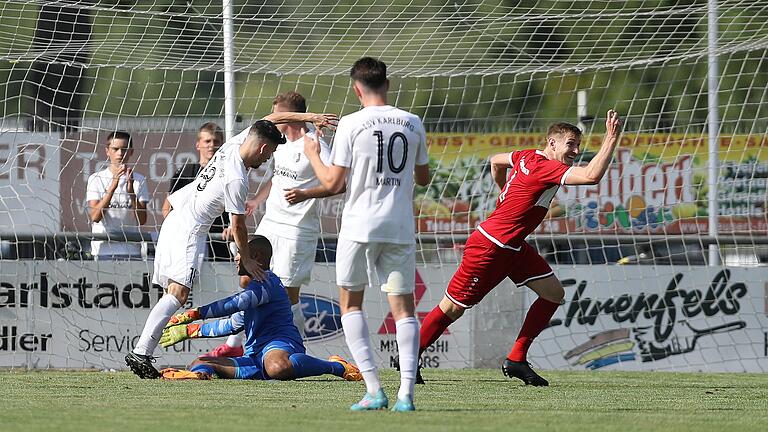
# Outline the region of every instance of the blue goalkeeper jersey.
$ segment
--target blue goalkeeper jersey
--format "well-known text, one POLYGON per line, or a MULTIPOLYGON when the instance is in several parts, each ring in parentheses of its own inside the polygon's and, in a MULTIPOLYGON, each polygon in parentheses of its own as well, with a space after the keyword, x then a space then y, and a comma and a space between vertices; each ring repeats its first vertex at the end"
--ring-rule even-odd
POLYGON ((242 292, 199 308, 201 319, 230 316, 229 318, 213 322, 203 324, 200 329, 201 337, 216 337, 236 333, 241 330, 245 331, 246 341, 244 345, 245 355, 255 355, 261 352, 266 345, 276 340, 291 341, 304 352, 301 335, 293 323, 293 316, 290 302, 285 288, 278 277, 270 271, 266 271, 266 279, 262 281, 252 280, 242 292))

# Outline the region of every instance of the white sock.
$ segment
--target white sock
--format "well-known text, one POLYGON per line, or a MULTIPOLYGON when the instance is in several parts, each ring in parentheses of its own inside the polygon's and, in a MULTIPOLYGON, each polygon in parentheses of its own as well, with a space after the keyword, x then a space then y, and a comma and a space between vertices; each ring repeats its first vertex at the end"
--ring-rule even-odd
POLYGON ((305 318, 301 306, 301 302, 291 305, 291 309, 293 314, 293 322, 299 331, 299 332, 303 339, 305 336, 305 318))
POLYGON ((227 340, 225 341, 226 345, 233 348, 242 346, 244 342, 244 332, 239 333, 228 336, 227 340))
POLYGON ((398 399, 406 399, 413 400, 414 388, 418 363, 419 339, 419 323, 415 317, 407 317, 396 322, 396 338, 398 345, 401 383, 398 393, 398 399))
POLYGON ((147 319, 139 340, 133 350, 134 353, 142 355, 151 355, 154 351, 158 344, 164 328, 171 317, 181 306, 176 297, 170 294, 165 294, 152 309, 147 319))
POLYGON ((342 315, 341 319, 346 341, 355 362, 362 374, 367 388, 367 392, 371 394, 377 393, 380 389, 381 385, 372 354, 369 331, 365 317, 361 311, 355 311, 342 315))

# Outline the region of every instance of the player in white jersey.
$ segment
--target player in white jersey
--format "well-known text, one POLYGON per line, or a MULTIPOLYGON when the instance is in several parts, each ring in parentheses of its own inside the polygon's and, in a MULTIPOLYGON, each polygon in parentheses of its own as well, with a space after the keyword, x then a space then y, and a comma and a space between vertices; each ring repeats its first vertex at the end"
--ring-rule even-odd
MULTIPOLYGON (((233 238, 239 249, 248 255, 247 234, 245 220, 245 202, 248 191, 248 168, 256 168, 269 159, 279 144, 285 144, 285 139, 273 123, 266 120, 258 120, 251 128, 243 144, 221 147, 193 182, 168 197, 173 209, 162 224, 155 252, 153 283, 158 283, 166 289, 166 293, 152 309, 136 346, 125 358, 127 364, 135 374, 142 378, 159 378, 159 373, 152 365, 152 354, 169 319, 186 300, 195 280, 205 253, 208 231, 213 221, 225 211, 230 212, 233 238)), ((246 262, 241 259, 240 268, 257 279, 262 279, 264 274, 257 262, 249 258, 246 262)))
MULTIPOLYGON (((166 293, 152 309, 136 346, 125 358, 127 364, 135 374, 142 378, 157 378, 161 375, 152 365, 152 354, 158 343, 164 327, 174 312, 186 302, 204 257, 208 231, 214 219, 225 211, 230 212, 231 234, 239 250, 247 256, 248 252, 245 218, 245 201, 248 190, 248 169, 257 167, 268 160, 279 144, 285 143, 285 139, 273 122, 307 121, 315 123, 318 127, 334 125, 336 116, 332 115, 305 113, 285 113, 267 116, 267 120, 259 120, 251 127, 227 142, 219 149, 193 182, 167 197, 173 209, 163 222, 155 252, 153 282, 163 286, 166 293)), ((250 259, 239 262, 242 270, 257 279, 263 279, 264 274, 256 260, 250 259)))
POLYGON ((418 361, 419 327, 415 314, 413 293, 415 286, 415 225, 413 211, 414 180, 418 185, 426 185, 429 180, 428 156, 426 146, 426 133, 419 117, 387 104, 388 82, 385 63, 365 56, 357 61, 351 69, 352 86, 363 107, 361 111, 342 117, 334 137, 332 165, 327 168, 320 159, 320 144, 315 140, 305 138, 305 152, 323 187, 334 193, 346 192, 337 250, 336 269, 345 339, 366 381, 367 392, 361 401, 351 406, 352 410, 386 409, 389 401, 381 386, 373 356, 367 324, 362 311, 364 288, 378 280, 387 296, 396 325, 401 377, 398 399, 392 411, 414 411, 413 392, 418 361))
MULTIPOLYGON (((279 146, 269 164, 268 174, 271 178, 265 188, 269 189, 265 213, 256 230, 256 234, 268 238, 273 247, 271 269, 281 280, 287 291, 293 314, 293 321, 303 338, 305 319, 299 299, 300 287, 309 282, 315 258, 316 247, 320 232, 319 210, 316 199, 331 195, 319 182, 304 152, 304 135, 315 136, 316 131, 308 131, 306 122, 292 122, 278 125, 278 129, 284 134, 287 140, 286 144, 279 146)), ((273 113, 302 113, 307 111, 305 98, 297 92, 289 91, 276 97, 273 102, 273 113)), ((234 335, 210 352, 210 356, 234 357, 241 356, 243 352, 241 335, 234 335)), ((321 138, 321 160, 329 165, 330 148, 321 138)))
MULTIPOLYGON (((320 234, 319 208, 316 199, 329 196, 330 192, 320 185, 309 161, 303 151, 305 134, 314 137, 314 131, 308 131, 305 122, 284 123, 278 126, 287 139, 286 145, 279 148, 270 164, 271 171, 270 190, 266 203, 266 211, 255 233, 267 237, 273 245, 272 270, 281 280, 287 291, 292 307, 294 323, 304 337, 304 317, 299 300, 300 287, 309 282, 314 263, 317 241, 320 234)), ((273 102, 273 112, 306 112, 306 99, 298 93, 291 91, 277 96, 273 102)), ((330 163, 330 148, 324 140, 320 139, 321 147, 321 158, 325 164, 330 163)))

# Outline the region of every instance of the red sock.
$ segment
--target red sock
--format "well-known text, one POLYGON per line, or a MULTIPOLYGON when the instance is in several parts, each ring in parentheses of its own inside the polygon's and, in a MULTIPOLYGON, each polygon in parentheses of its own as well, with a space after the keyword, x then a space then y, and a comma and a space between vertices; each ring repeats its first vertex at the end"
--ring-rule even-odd
POLYGON ((507 357, 510 361, 521 362, 526 361, 528 349, 534 340, 548 324, 550 320, 559 306, 559 303, 555 303, 539 297, 532 305, 527 314, 524 322, 516 341, 507 357))
POLYGON ((453 321, 453 320, 442 311, 438 305, 425 317, 425 319, 421 322, 419 356, 433 343, 438 339, 453 321))

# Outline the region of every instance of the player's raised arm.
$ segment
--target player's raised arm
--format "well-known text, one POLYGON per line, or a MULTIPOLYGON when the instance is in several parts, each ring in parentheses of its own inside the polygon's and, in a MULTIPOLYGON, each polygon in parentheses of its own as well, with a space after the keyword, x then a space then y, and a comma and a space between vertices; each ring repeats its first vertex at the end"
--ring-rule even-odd
POLYGON ((321 148, 318 138, 313 139, 305 134, 304 141, 304 152, 308 159, 318 179, 323 187, 332 195, 343 193, 346 189, 346 180, 347 168, 335 165, 326 166, 321 159, 320 154, 321 148))
POLYGON ((590 185, 597 184, 602 178, 607 170, 618 142, 621 128, 621 122, 618 113, 613 110, 609 110, 607 114, 606 125, 606 131, 603 142, 600 149, 594 158, 585 167, 573 167, 569 170, 564 184, 571 185, 590 185))
POLYGON ((240 256, 239 267, 255 279, 262 280, 265 278, 264 272, 261 268, 259 263, 251 256, 248 245, 248 237, 246 223, 246 216, 243 214, 237 214, 231 213, 231 219, 230 232, 237 247, 240 252, 240 256))
POLYGON ((491 171, 491 175, 495 183, 503 190, 507 180, 507 170, 511 167, 510 160, 511 155, 507 151, 507 153, 496 154, 490 157, 491 171))
POLYGON ((323 114, 294 112, 274 112, 262 118, 276 124, 291 123, 296 122, 313 123, 317 131, 319 136, 323 136, 322 129, 324 127, 334 131, 338 123, 339 117, 335 114, 323 114))

